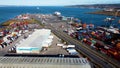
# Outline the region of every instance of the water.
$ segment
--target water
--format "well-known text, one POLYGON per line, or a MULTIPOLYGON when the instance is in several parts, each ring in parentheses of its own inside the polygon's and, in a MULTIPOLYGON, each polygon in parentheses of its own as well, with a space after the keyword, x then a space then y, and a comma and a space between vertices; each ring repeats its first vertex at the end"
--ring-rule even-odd
MULTIPOLYGON (((104 19, 107 17, 113 17, 111 16, 101 15, 87 14, 85 13, 92 12, 97 10, 101 10, 99 9, 93 9, 81 8, 77 8, 63 7, 58 7, 48 6, 50 7, 46 6, 40 6, 38 10, 36 6, 32 6, 34 7, 0 7, 0 23, 5 22, 5 21, 10 19, 20 14, 29 13, 38 13, 47 14, 51 14, 55 12, 56 11, 58 11, 62 13, 62 15, 66 16, 70 16, 81 19, 84 23, 92 23, 98 26, 99 25, 104 25, 105 24, 104 19)), ((120 24, 118 24, 118 19, 119 21, 120 17, 117 17, 115 21, 113 21, 113 23, 119 26, 120 26, 120 24)))

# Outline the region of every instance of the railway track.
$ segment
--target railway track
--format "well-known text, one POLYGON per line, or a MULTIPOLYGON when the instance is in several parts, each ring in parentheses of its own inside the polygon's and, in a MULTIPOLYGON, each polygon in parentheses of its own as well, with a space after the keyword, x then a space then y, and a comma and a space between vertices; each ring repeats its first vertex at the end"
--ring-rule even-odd
MULTIPOLYGON (((55 27, 51 26, 48 22, 46 26, 45 24, 46 28, 47 28, 51 29, 54 34, 65 41, 70 44, 76 45, 76 49, 80 51, 78 52, 80 52, 91 60, 93 64, 94 63, 96 65, 97 65, 101 68, 120 68, 119 64, 120 66, 120 63, 117 63, 115 62, 111 59, 105 56, 104 56, 101 54, 93 50, 89 47, 84 44, 83 44, 77 40, 75 39, 74 39, 62 31, 58 30, 60 29, 55 29, 55 27)), ((50 20, 49 22, 51 22, 50 20)))
POLYGON ((76 49, 81 51, 81 53, 88 57, 90 60, 101 68, 120 68, 119 65, 119 63, 116 63, 112 61, 113 60, 107 57, 102 56, 102 54, 100 54, 88 47, 77 40, 74 39, 65 33, 61 31, 57 30, 50 26, 51 27, 47 27, 49 28, 53 31, 52 32, 60 38, 67 42, 68 43, 76 45, 76 49))

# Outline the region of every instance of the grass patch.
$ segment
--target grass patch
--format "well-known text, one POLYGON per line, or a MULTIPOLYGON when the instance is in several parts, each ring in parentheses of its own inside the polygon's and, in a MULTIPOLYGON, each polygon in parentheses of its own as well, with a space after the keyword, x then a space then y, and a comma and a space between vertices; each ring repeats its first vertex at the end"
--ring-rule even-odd
POLYGON ((23 22, 28 22, 28 24, 40 23, 40 22, 32 18, 32 19, 21 20, 15 19, 17 20, 9 20, 1 24, 3 26, 8 26, 12 23, 23 22))

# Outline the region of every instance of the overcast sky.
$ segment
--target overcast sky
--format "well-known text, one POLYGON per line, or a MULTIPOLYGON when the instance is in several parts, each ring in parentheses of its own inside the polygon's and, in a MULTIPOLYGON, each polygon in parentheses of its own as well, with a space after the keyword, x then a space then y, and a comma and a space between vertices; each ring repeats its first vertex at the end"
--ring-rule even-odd
POLYGON ((29 6, 27 5, 32 6, 58 6, 71 5, 76 5, 89 4, 103 4, 108 3, 106 4, 116 3, 120 3, 120 0, 0 0, 0 5, 24 5, 29 6))

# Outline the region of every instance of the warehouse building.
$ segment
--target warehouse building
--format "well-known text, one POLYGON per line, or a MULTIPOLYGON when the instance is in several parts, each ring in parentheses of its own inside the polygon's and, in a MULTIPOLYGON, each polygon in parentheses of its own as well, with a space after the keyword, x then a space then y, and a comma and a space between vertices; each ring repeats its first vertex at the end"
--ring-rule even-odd
POLYGON ((91 68, 91 66, 89 62, 84 58, 59 58, 45 57, 3 57, 1 58, 0 56, 0 68, 91 68))
POLYGON ((21 44, 17 45, 16 50, 17 53, 23 53, 21 54, 26 53, 40 53, 40 50, 43 49, 41 48, 45 46, 46 47, 50 46, 52 41, 51 35, 49 34, 51 34, 51 30, 47 29, 35 29, 33 33, 32 34, 28 36, 29 37, 23 40, 25 41, 20 41, 20 43, 21 44))

